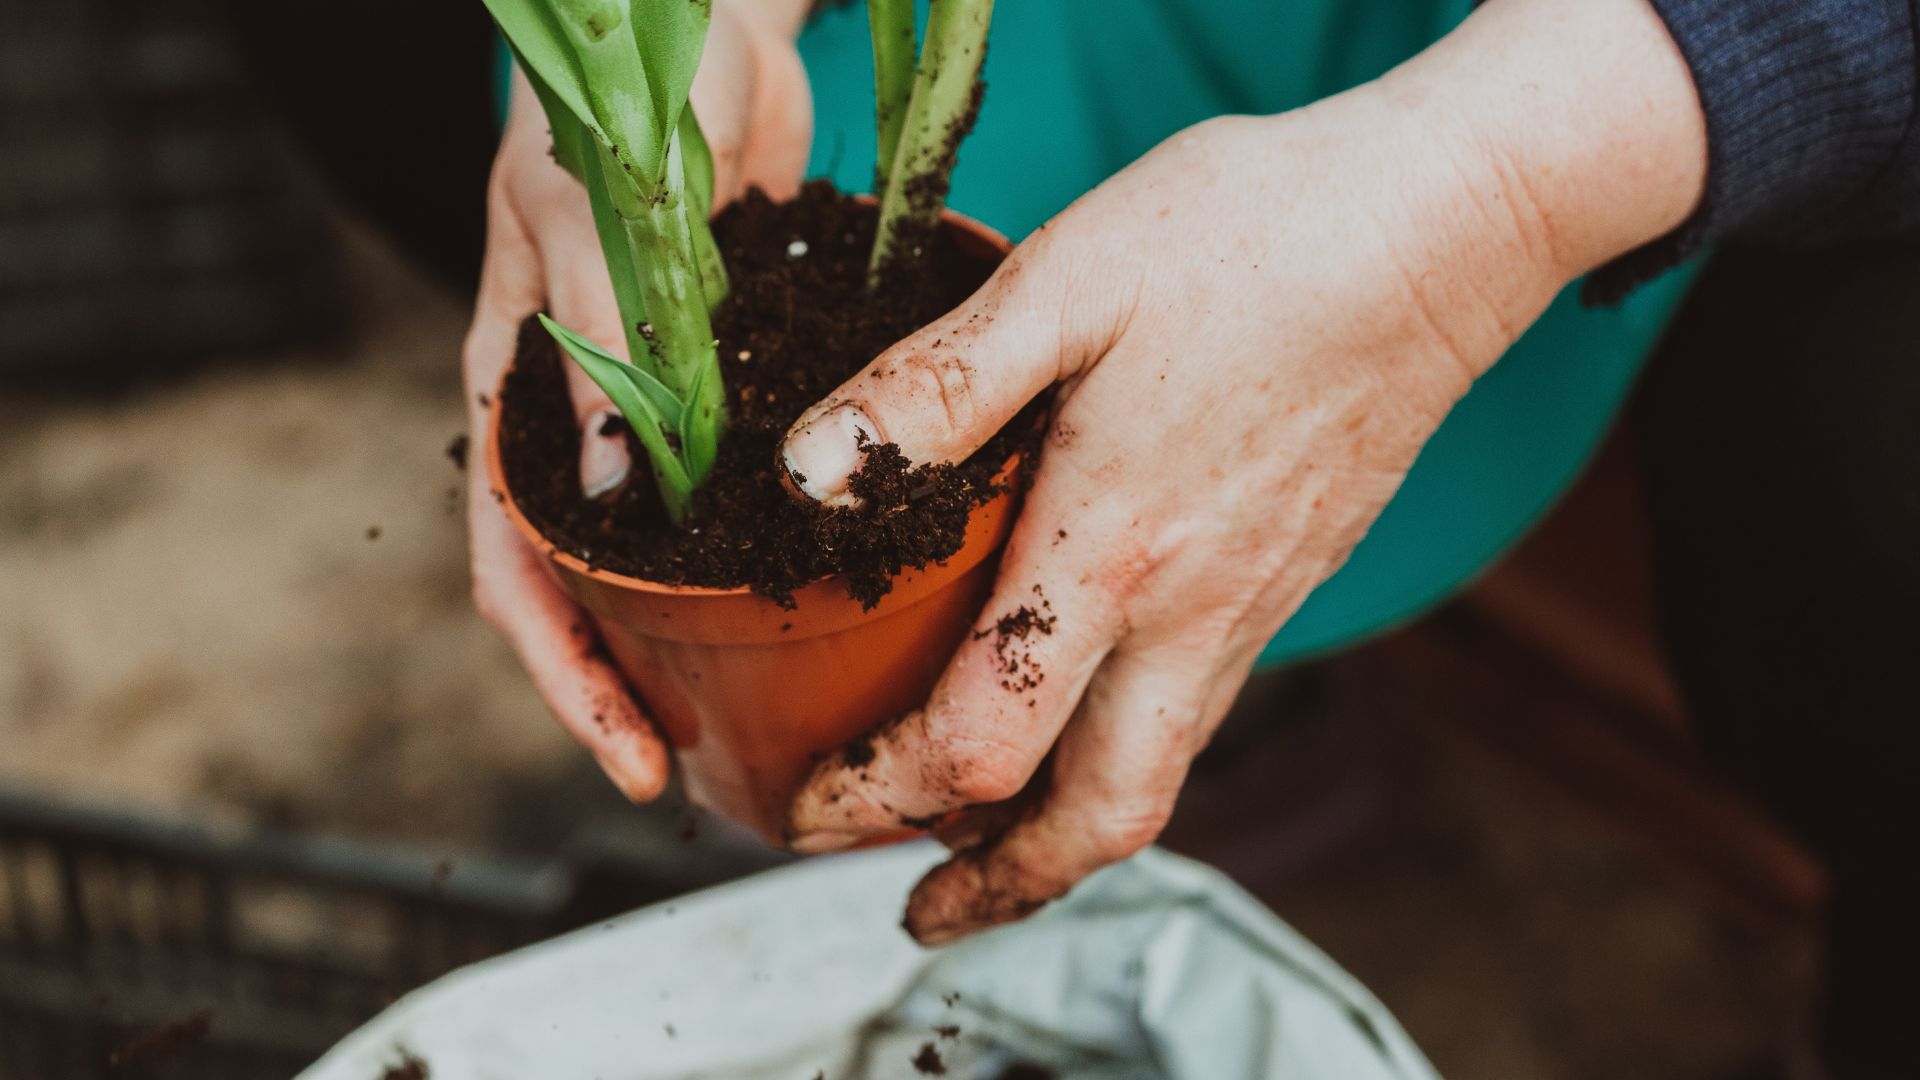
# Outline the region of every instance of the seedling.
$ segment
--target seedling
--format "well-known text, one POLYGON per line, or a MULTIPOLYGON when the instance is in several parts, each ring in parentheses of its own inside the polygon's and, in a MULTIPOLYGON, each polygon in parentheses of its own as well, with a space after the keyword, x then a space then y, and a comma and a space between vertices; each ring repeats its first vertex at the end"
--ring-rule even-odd
MULTIPOLYGON (((727 293, 726 274, 709 226, 714 184, 712 158, 687 100, 706 37, 713 0, 484 0, 542 104, 551 128, 555 159, 585 185, 625 332, 630 362, 542 315, 542 325, 620 409, 646 451, 667 512, 676 524, 687 519, 695 493, 711 471, 726 422, 726 393, 710 317, 727 293)), ((994 0, 932 0, 925 38, 917 44, 913 0, 869 0, 875 63, 879 225, 869 268, 870 286, 918 261, 938 224, 959 144, 971 122, 994 0)))
POLYGON ((918 261, 943 212, 958 148, 971 125, 980 89, 979 77, 994 5, 993 0, 932 0, 925 34, 915 62, 913 47, 915 14, 912 0, 868 0, 875 61, 877 141, 876 193, 880 200, 879 227, 869 266, 869 286, 877 285, 889 271, 918 261))
POLYGON ((712 466, 726 419, 725 396, 710 316, 727 291, 726 275, 708 225, 713 186, 713 160, 686 101, 708 29, 710 2, 697 0, 484 0, 543 104, 552 132, 554 157, 585 185, 621 317, 631 363, 542 316, 543 324, 620 409, 644 447, 670 518, 681 523, 712 466))

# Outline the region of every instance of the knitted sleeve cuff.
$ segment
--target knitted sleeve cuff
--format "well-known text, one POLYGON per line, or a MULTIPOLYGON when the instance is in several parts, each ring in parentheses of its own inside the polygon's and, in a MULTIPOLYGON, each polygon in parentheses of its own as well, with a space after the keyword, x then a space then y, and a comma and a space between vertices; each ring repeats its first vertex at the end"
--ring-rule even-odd
POLYGON ((1612 303, 1713 240, 1739 236, 1793 241, 1818 238, 1823 220, 1837 216, 1847 202, 1872 185, 1899 153, 1914 112, 1916 51, 1911 0, 1651 0, 1689 65, 1706 122, 1709 143, 1706 193, 1698 209, 1677 230, 1598 269, 1586 282, 1585 297, 1589 303, 1612 303))

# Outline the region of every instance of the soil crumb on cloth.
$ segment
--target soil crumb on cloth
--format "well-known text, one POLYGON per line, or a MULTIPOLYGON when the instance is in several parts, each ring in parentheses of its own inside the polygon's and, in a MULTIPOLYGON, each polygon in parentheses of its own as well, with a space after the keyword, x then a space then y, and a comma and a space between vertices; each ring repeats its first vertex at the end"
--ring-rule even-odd
POLYGON ((912 1060, 913 1067, 921 1074, 938 1076, 947 1074, 948 1070, 938 1050, 933 1042, 926 1042, 912 1060))
POLYGON ((378 1080, 429 1080, 430 1073, 426 1062, 405 1049, 400 1049, 400 1062, 388 1067, 378 1080))
MULTIPOLYGON (((870 607, 888 592, 900 571, 941 561, 960 549, 969 513, 999 493, 995 475, 1014 452, 1039 453, 1042 401, 1035 404, 966 462, 914 468, 894 444, 867 444, 849 489, 864 500, 859 509, 822 507, 788 495, 777 463, 779 443, 797 417, 891 345, 963 301, 989 276, 995 263, 961 250, 944 231, 936 238, 924 269, 870 294, 865 287, 867 256, 876 225, 876 211, 815 181, 793 203, 777 204, 755 191, 716 218, 715 234, 729 270, 731 291, 714 318, 731 419, 713 471, 683 529, 670 524, 644 468, 608 499, 588 500, 581 495, 578 471, 579 434, 566 384, 565 361, 547 333, 530 319, 521 329, 519 358, 502 393, 502 446, 508 483, 521 510, 545 535, 592 566, 665 583, 721 587, 748 586, 785 604, 804 583, 844 573, 850 595, 870 607), (797 240, 804 243, 804 255, 789 255, 797 240)), ((640 462, 645 453, 629 431, 629 449, 640 462)))

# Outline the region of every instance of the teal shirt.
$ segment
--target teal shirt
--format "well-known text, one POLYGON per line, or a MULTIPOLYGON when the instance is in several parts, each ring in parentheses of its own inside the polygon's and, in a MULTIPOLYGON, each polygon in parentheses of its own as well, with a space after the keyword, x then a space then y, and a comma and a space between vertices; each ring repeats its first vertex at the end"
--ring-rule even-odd
MULTIPOLYGON (((977 129, 963 147, 950 204, 1018 239, 1173 132, 1209 117, 1233 113, 1275 114, 1374 78, 1444 34, 1471 10, 1468 0, 1012 0, 997 5, 985 75, 989 87, 977 129)), ((1344 567, 1314 592, 1262 654, 1268 664, 1323 653, 1404 622, 1447 598, 1521 536, 1567 488, 1597 445, 1691 277, 1684 270, 1642 288, 1617 309, 1584 309, 1569 289, 1470 392, 1427 446, 1403 486, 1344 567)), ((811 170, 855 191, 870 189, 874 154, 871 63, 863 4, 826 12, 801 38, 818 112, 811 170)))

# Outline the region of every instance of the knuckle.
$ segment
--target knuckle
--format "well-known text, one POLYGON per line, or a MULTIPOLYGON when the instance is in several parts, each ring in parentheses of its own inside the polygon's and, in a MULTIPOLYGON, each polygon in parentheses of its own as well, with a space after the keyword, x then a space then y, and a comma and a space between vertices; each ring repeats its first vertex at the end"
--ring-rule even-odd
POLYGON ((1017 746, 1000 739, 967 738, 948 740, 929 762, 929 786, 937 790, 943 788, 965 803, 972 804, 1000 802, 1018 795, 1031 775, 1031 763, 1017 746))
POLYGON ((1152 844, 1165 828, 1171 816, 1171 806, 1159 801, 1121 809, 1094 818, 1087 825, 1087 839, 1096 856, 1108 862, 1119 861, 1139 852, 1152 844))
POLYGON ((971 430, 979 415, 979 406, 974 386, 972 365, 957 349, 945 342, 937 342, 925 349, 911 352, 900 361, 902 368, 926 386, 928 395, 937 397, 949 429, 959 431, 971 430))

